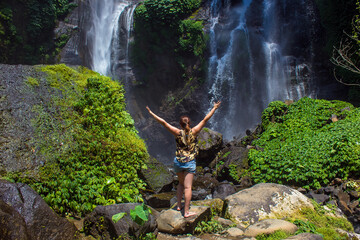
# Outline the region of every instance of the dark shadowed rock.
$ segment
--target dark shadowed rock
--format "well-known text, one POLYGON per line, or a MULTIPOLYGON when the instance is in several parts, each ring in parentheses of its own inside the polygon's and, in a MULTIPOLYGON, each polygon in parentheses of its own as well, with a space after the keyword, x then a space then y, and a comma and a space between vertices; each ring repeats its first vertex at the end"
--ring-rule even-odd
POLYGON ((151 195, 150 196, 146 198, 147 202, 148 205, 154 208, 169 208, 171 205, 171 199, 174 197, 175 193, 176 192, 169 192, 165 193, 162 193, 151 195))
POLYGON ((31 239, 27 231, 26 224, 24 220, 20 214, 12 207, 4 202, 5 201, 0 200, 0 240, 13 240, 17 239, 26 240, 31 239))
POLYGON ((206 198, 210 193, 210 192, 204 189, 200 189, 198 190, 192 191, 192 200, 202 200, 206 198))
MULTIPOLYGON (((0 199, 5 203, 1 205, 2 216, 11 213, 19 213, 13 215, 11 221, 16 222, 14 226, 20 226, 19 227, 20 233, 24 237, 28 236, 28 239, 59 239, 57 240, 73 239, 77 229, 74 225, 65 219, 57 216, 40 196, 32 189, 28 185, 20 183, 11 183, 4 180, 0 180, 0 199)), ((0 227, 7 227, 3 225, 0 227)), ((10 228, 9 231, 14 228, 10 228)), ((17 237, 12 239, 18 239, 17 237)), ((12 227, 8 224, 9 227, 12 227)))
POLYGON ((322 193, 320 194, 316 194, 315 192, 311 191, 307 194, 310 198, 314 199, 317 203, 323 204, 326 203, 329 199, 330 197, 327 195, 322 193))
POLYGON ((236 191, 236 187, 233 185, 229 183, 222 183, 215 187, 213 194, 213 198, 219 198, 223 200, 228 196, 234 194, 236 191))
POLYGON ((219 185, 219 182, 213 176, 209 175, 204 175, 206 176, 196 176, 194 177, 193 186, 193 190, 195 191, 199 190, 204 189, 212 191, 215 187, 219 185))
POLYGON ((97 206, 84 220, 84 230, 87 235, 91 235, 97 239, 101 239, 108 240, 117 239, 121 236, 122 237, 138 237, 142 234, 150 232, 154 232, 156 228, 156 224, 155 219, 158 212, 152 208, 151 211, 152 212, 149 216, 149 221, 142 226, 133 221, 130 216, 130 210, 141 204, 137 203, 122 203, 124 204, 119 204, 104 206, 97 206), (127 213, 123 218, 121 218, 116 224, 112 220, 112 216, 121 212, 127 213))

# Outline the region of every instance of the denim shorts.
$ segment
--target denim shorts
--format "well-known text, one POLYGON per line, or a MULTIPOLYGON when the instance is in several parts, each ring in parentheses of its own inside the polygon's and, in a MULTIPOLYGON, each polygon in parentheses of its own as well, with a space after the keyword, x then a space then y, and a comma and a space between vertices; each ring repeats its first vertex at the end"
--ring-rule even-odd
POLYGON ((175 156, 174 161, 174 171, 177 173, 182 171, 186 171, 190 173, 195 173, 196 171, 196 161, 195 159, 185 163, 179 162, 175 156))

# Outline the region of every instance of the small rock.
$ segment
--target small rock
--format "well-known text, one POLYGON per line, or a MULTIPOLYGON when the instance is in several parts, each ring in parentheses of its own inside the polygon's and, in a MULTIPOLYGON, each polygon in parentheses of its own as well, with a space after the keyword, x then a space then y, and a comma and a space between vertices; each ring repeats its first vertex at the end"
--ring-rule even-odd
POLYGON ((359 199, 360 197, 360 196, 359 192, 352 190, 354 191, 350 191, 349 194, 352 200, 353 199, 359 199))
POLYGON ((359 200, 356 200, 352 201, 349 205, 349 207, 352 211, 353 213, 355 209, 358 205, 359 207, 359 200))
POLYGON ((244 233, 241 229, 234 227, 227 229, 226 232, 230 237, 238 237, 244 235, 244 233))
POLYGON ((276 231, 281 230, 292 234, 296 232, 298 228, 297 227, 297 226, 292 223, 288 222, 284 220, 276 219, 266 219, 249 226, 245 231, 244 235, 254 237, 261 234, 270 234, 275 232, 276 231))
POLYGON ((211 213, 210 211, 210 207, 200 206, 192 206, 190 211, 198 214, 188 218, 184 218, 181 212, 171 209, 162 211, 156 221, 158 226, 158 231, 173 234, 181 234, 192 233, 196 226, 198 222, 203 221, 209 218, 211 213))
POLYGON ((328 195, 324 194, 317 194, 312 191, 311 191, 307 194, 318 203, 321 204, 323 204, 328 201, 330 197, 328 195))
POLYGON ((192 200, 202 200, 206 198, 206 197, 209 193, 204 189, 200 189, 198 190, 192 191, 192 200))
POLYGON ((214 220, 219 222, 222 226, 227 227, 229 227, 235 224, 231 221, 231 220, 219 217, 214 217, 214 220))
POLYGON ((286 238, 285 240, 323 240, 323 239, 320 235, 309 233, 302 233, 300 234, 286 238))
POLYGON ((324 193, 327 194, 332 194, 334 192, 335 188, 332 186, 328 186, 324 188, 324 193))

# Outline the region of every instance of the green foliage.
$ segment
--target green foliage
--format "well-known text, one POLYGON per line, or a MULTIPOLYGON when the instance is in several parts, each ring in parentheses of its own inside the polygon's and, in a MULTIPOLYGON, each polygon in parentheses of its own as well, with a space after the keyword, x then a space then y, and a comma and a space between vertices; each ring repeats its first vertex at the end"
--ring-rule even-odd
POLYGON ((7 63, 21 63, 32 64, 50 61, 50 56, 54 57, 54 53, 57 44, 63 43, 64 39, 58 40, 61 43, 54 43, 53 31, 56 25, 56 21, 65 17, 76 5, 70 0, 37 0, 19 1, 5 0, 0 5, 0 62, 7 63))
POLYGON ((123 212, 119 212, 121 213, 118 213, 112 216, 112 220, 115 224, 116 223, 127 214, 123 212))
POLYGON ((36 130, 39 151, 49 160, 40 171, 40 179, 16 179, 30 184, 45 200, 55 211, 61 214, 72 214, 80 216, 90 211, 97 205, 105 205, 124 202, 142 202, 140 191, 144 188, 145 184, 138 176, 138 170, 146 167, 145 162, 148 156, 144 142, 138 136, 132 119, 125 109, 124 88, 109 78, 83 68, 73 69, 60 64, 42 68, 48 75, 45 83, 39 80, 40 84, 50 85, 54 92, 60 92, 48 102, 41 106, 37 106, 34 111, 38 116, 32 121, 36 130))
POLYGON ((133 209, 130 210, 130 215, 133 221, 140 225, 142 225, 149 220, 149 215, 151 212, 151 211, 144 203, 140 205, 138 205, 133 209))
POLYGON ((279 230, 271 234, 263 234, 256 236, 256 239, 259 240, 277 240, 284 239, 290 236, 290 234, 286 232, 279 230))
POLYGON ((190 19, 185 19, 200 7, 201 0, 146 0, 137 6, 134 16, 134 26, 135 38, 132 54, 133 62, 142 73, 141 80, 145 83, 154 74, 160 64, 168 74, 175 74, 168 78, 181 78, 182 75, 190 79, 203 70, 202 67, 191 68, 194 74, 185 74, 185 70, 199 60, 203 64, 204 60, 203 56, 206 48, 207 38, 203 31, 203 22, 190 19), (165 68, 169 64, 171 65, 171 69, 165 68))
MULTIPOLYGON (((339 101, 316 100, 308 98, 303 98, 288 107, 286 114, 282 116, 278 116, 278 122, 270 122, 266 127, 266 129, 254 143, 264 149, 260 150, 251 149, 249 153, 249 159, 250 171, 255 182, 275 182, 277 183, 301 186, 305 188, 318 188, 329 183, 333 179, 337 177, 345 179, 351 176, 358 176, 360 165, 360 144, 358 138, 360 131, 359 121, 360 113, 360 109, 354 109, 351 104, 339 101), (334 113, 340 120, 334 123, 329 120, 334 113)), ((268 110, 265 110, 266 117, 262 117, 268 119, 268 110)))
POLYGON ((202 221, 198 223, 194 230, 194 233, 198 234, 211 233, 219 233, 226 229, 217 221, 213 218, 209 221, 202 221))
POLYGON ((336 217, 329 211, 324 209, 324 208, 314 201, 313 202, 315 209, 305 208, 299 211, 303 215, 303 219, 298 219, 292 222, 298 226, 298 230, 295 234, 301 234, 299 233, 307 232, 317 234, 322 236, 326 240, 333 240, 335 239, 340 240, 344 240, 348 238, 346 237, 336 231, 337 229, 341 229, 348 232, 353 232, 353 226, 346 218, 342 218, 336 217))
POLYGON ((136 19, 140 21, 145 22, 156 25, 170 25, 174 24, 177 25, 179 21, 187 16, 192 13, 195 9, 199 8, 201 1, 197 0, 156 0, 158 1, 152 0, 145 0, 136 10, 135 15, 136 13, 136 19))
POLYGON ((299 228, 295 234, 305 233, 306 232, 315 234, 319 234, 321 233, 317 232, 317 228, 315 224, 309 221, 297 220, 296 219, 293 223, 299 228))
POLYGON ((287 106, 284 102, 280 101, 276 101, 269 103, 268 107, 263 111, 261 119, 262 121, 262 128, 265 130, 268 125, 272 122, 273 123, 275 122, 280 123, 282 122, 282 118, 286 112, 288 107, 287 106))
POLYGON ((196 56, 201 56, 203 55, 206 48, 206 44, 207 40, 203 31, 203 25, 202 21, 195 21, 190 19, 186 19, 186 20, 181 21, 180 26, 179 25, 181 35, 179 39, 179 49, 178 51, 190 53, 194 54, 196 56))

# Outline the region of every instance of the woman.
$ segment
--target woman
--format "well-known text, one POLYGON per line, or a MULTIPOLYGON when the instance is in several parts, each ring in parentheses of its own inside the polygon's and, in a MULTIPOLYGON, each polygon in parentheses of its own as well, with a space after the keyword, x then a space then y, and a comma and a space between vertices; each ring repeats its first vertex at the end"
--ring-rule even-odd
POLYGON ((192 194, 192 184, 196 168, 196 157, 198 153, 197 138, 196 138, 198 134, 205 125, 208 120, 212 117, 216 110, 220 105, 220 101, 216 102, 211 110, 204 118, 199 124, 192 128, 190 126, 190 118, 186 116, 181 116, 179 124, 180 122, 181 130, 171 125, 161 118, 152 112, 148 106, 146 108, 153 117, 171 133, 175 136, 176 144, 176 156, 174 160, 174 169, 177 175, 179 180, 179 184, 177 188, 177 209, 178 211, 182 210, 181 201, 184 193, 185 202, 184 211, 184 217, 186 218, 197 214, 189 211, 192 194))

